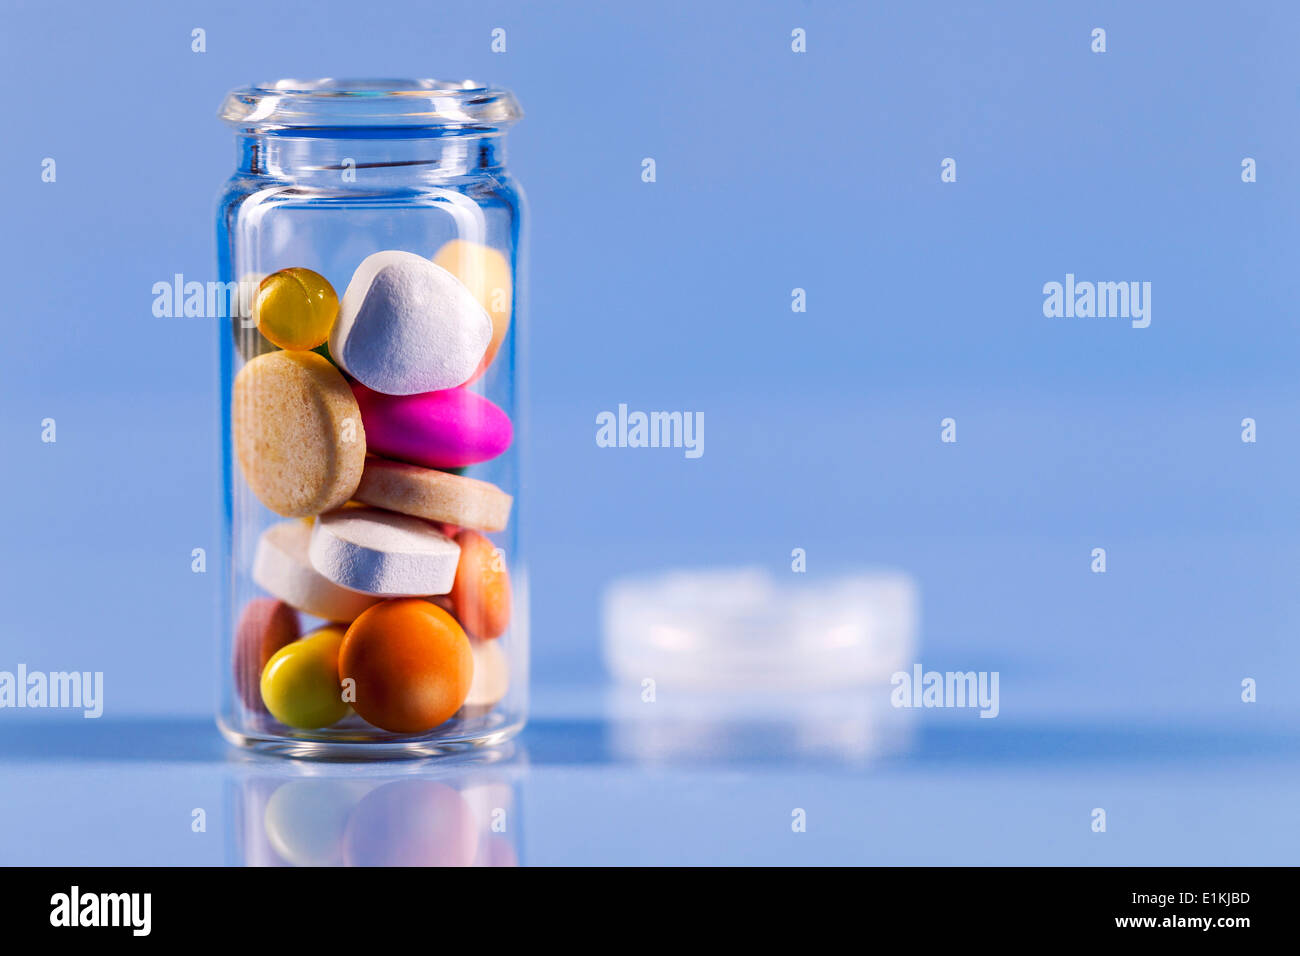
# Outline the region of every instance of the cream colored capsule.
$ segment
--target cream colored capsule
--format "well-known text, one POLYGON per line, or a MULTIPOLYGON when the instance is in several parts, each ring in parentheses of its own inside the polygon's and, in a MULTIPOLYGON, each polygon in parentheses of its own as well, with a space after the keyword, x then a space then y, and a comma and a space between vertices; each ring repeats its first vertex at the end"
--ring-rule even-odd
POLYGON ((469 717, 489 710, 502 700, 509 689, 509 662, 500 640, 482 640, 471 639, 470 643, 474 664, 474 673, 469 692, 463 707, 469 717))

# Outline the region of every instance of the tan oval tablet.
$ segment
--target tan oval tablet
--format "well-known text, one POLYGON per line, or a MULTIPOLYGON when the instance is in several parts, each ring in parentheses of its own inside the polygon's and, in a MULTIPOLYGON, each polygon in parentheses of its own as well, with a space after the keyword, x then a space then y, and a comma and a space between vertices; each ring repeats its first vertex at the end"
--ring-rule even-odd
POLYGON ((363 475, 353 497, 367 504, 393 511, 476 530, 501 531, 507 526, 513 498, 491 483, 405 463, 371 457, 366 460, 363 475))
POLYGON ((314 515, 342 506, 357 488, 364 467, 366 443, 359 407, 343 376, 329 361, 314 352, 285 350, 262 355, 250 360, 235 378, 232 402, 232 429, 234 445, 245 480, 264 505, 286 518, 314 515))

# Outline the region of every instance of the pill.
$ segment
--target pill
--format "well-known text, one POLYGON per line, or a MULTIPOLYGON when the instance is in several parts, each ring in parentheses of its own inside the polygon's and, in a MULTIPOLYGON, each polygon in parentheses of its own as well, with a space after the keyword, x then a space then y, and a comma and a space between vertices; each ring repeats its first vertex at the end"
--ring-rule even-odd
POLYGON ((357 805, 349 817, 343 844, 344 865, 358 867, 462 867, 471 865, 475 860, 479 836, 473 814, 455 789, 442 782, 424 779, 398 779, 385 784, 368 793, 357 805))
POLYGON ((476 380, 493 360, 510 325, 513 294, 513 284, 511 270, 506 258, 500 251, 476 242, 458 239, 446 243, 433 258, 434 262, 459 278, 489 315, 493 326, 492 335, 485 354, 470 381, 476 380))
POLYGON ((474 668, 472 651, 464 631, 450 614, 429 602, 416 598, 399 598, 379 603, 359 616, 348 629, 339 656, 339 672, 343 679, 353 681, 355 712, 372 725, 396 733, 422 733, 445 722, 462 706, 469 692, 474 668))
POLYGON ((339 304, 335 290, 324 277, 309 269, 294 267, 280 270, 264 278, 259 285, 253 308, 253 315, 257 328, 266 339, 283 349, 298 350, 312 350, 325 343, 338 312, 339 304))
POLYGON ((354 497, 370 505, 439 522, 488 531, 501 531, 507 526, 513 498, 489 482, 405 463, 370 456, 366 462, 362 478, 354 497))
MULTIPOLYGON (((350 500, 341 506, 341 509, 364 508, 369 506, 355 500, 350 500)), ((317 516, 313 515, 298 519, 309 527, 315 524, 317 516)), ((439 526, 438 530, 442 531, 447 537, 453 537, 456 529, 452 529, 450 533, 444 530, 444 526, 439 526)))
POLYGON ((262 819, 266 839, 279 857, 288 864, 301 867, 343 865, 342 843, 348 820, 354 808, 375 786, 364 780, 328 777, 319 778, 291 779, 280 784, 267 800, 262 819))
POLYGON ((291 520, 278 523, 265 530, 259 539, 254 558, 252 576, 259 587, 288 604, 306 613, 324 620, 348 623, 376 602, 377 598, 347 590, 327 579, 312 567, 308 553, 312 529, 301 521, 291 520))
POLYGON ((454 582, 450 594, 454 615, 470 636, 485 640, 497 638, 505 631, 509 623, 511 611, 510 580, 504 557, 487 538, 475 531, 466 529, 458 532, 454 539, 460 547, 460 556, 454 582))
POLYGON ((371 254, 356 270, 341 300, 338 316, 329 337, 329 353, 342 369, 371 389, 390 395, 407 395, 453 387, 466 382, 482 360, 492 335, 492 320, 461 281, 441 266, 413 253, 394 250, 371 254))
POLYGON ((275 719, 289 726, 301 729, 312 729, 326 727, 338 722, 347 714, 348 705, 345 701, 339 674, 339 652, 345 633, 343 627, 332 625, 316 631, 280 649, 269 660, 261 676, 261 694, 267 708, 275 719))
POLYGON ((476 775, 467 776, 457 781, 459 794, 473 813, 480 833, 492 831, 494 822, 499 827, 501 812, 510 809, 515 802, 513 788, 505 777, 494 775, 476 775))
POLYGON ((496 458, 508 448, 512 439, 512 427, 509 417, 497 406, 482 396, 461 387, 404 396, 383 395, 355 382, 353 388, 365 427, 368 450, 373 454, 434 468, 462 467, 496 458))
POLYGON ((234 381, 232 404, 232 435, 241 470, 250 488, 270 510, 287 517, 302 517, 337 508, 351 497, 362 474, 366 446, 364 428, 356 400, 341 373, 323 357, 311 352, 279 351, 254 358, 240 370, 234 381))
POLYGON ((451 590, 459 560, 459 546, 425 520, 374 508, 346 508, 318 517, 312 529, 308 553, 313 567, 330 581, 354 591, 388 597, 445 594, 451 590))
POLYGON ((473 676, 469 691, 462 708, 461 715, 470 718, 484 714, 496 705, 505 695, 509 686, 509 673, 508 658, 500 641, 486 641, 470 639, 470 643, 473 660, 473 676))
POLYGON ((474 864, 475 867, 519 867, 518 857, 513 845, 509 839, 501 834, 489 832, 483 835, 474 864))
POLYGON ((300 635, 298 615, 294 608, 282 601, 272 598, 259 597, 250 600, 243 610, 235 630, 233 654, 233 668, 235 688, 243 704, 251 710, 265 712, 260 691, 260 678, 267 661, 282 647, 298 639, 300 635))

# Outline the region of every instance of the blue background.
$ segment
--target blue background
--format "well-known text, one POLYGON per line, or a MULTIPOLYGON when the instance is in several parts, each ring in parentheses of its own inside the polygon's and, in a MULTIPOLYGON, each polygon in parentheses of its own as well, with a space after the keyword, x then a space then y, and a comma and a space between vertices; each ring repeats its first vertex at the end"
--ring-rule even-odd
POLYGON ((0 712, 2 862, 219 862, 224 850, 188 839, 188 810, 229 784, 230 764, 209 723, 219 678, 211 624, 219 577, 190 573, 191 548, 217 548, 216 333, 210 320, 153 318, 153 282, 214 275, 213 199, 234 165, 232 136, 213 114, 227 89, 263 79, 336 75, 471 77, 514 89, 528 116, 509 136, 510 164, 531 198, 531 457, 527 484, 536 716, 527 734, 525 862, 1294 862, 1300 842, 1291 814, 1297 789, 1297 474, 1300 432, 1294 271, 1300 7, 1287 3, 552 4, 335 2, 100 5, 5 2, 0 45, 7 136, 0 157, 6 297, 0 363, 2 668, 103 670, 107 712, 93 732, 55 715, 0 712), (1000 671, 1002 717, 927 713, 905 755, 878 766, 754 742, 753 756, 644 757, 610 743, 621 719, 598 659, 599 595, 611 577, 672 566, 756 564, 787 574, 791 548, 806 548, 810 578, 866 562, 910 571, 923 588, 922 660, 928 668, 1000 671), (597 448, 594 415, 618 406, 704 411, 706 454, 597 448), (1042 285, 1065 277, 1152 282, 1152 322, 1044 318, 1042 285), (159 831, 160 808, 133 804, 146 778, 156 803, 183 807, 175 841, 159 831), (788 808, 817 803, 822 824, 792 843, 788 808), (1123 825, 1092 835, 1086 814, 1095 805, 1119 809, 1123 825), (939 442, 940 419, 957 419, 958 443, 939 442), (1108 550, 1107 574, 1089 572, 1093 547, 1108 550), (508 53, 490 52, 492 28, 507 29, 508 53), (957 183, 940 183, 942 158, 957 159, 957 183), (808 53, 790 52, 792 28, 807 30, 808 53), (1258 703, 1240 702, 1244 677, 1258 680, 1258 703), (57 444, 39 441, 44 417, 57 419, 57 444), (1258 443, 1240 441, 1242 418, 1258 421, 1258 443), (807 289, 808 312, 791 313, 792 288, 807 289), (206 29, 207 53, 190 52, 192 28, 206 29), (42 158, 57 160, 57 183, 40 181, 42 158), (1258 161, 1258 182, 1240 181, 1245 156, 1258 161), (640 180, 645 156, 657 160, 657 183, 640 180), (1107 29, 1107 53, 1089 50, 1097 26, 1107 29))

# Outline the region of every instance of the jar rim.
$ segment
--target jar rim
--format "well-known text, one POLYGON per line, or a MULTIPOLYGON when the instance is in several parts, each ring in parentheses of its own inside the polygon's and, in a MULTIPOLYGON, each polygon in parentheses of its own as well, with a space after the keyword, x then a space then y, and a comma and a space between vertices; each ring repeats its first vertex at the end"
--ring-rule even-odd
POLYGON ((230 125, 252 131, 291 128, 352 127, 423 127, 439 129, 493 129, 509 126, 524 116, 515 96, 507 89, 485 85, 472 80, 446 81, 431 79, 318 79, 284 79, 237 88, 228 93, 217 116, 230 125))

